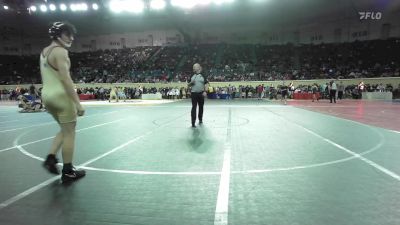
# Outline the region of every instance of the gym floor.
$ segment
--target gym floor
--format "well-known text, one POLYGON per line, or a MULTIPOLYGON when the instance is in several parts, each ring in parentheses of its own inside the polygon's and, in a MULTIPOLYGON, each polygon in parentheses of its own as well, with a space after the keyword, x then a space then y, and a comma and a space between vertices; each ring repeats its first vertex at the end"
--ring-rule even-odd
POLYGON ((69 185, 60 184, 60 177, 48 174, 41 164, 59 127, 48 113, 18 113, 16 105, 0 104, 0 225, 45 225, 64 224, 87 225, 137 224, 150 225, 256 225, 260 224, 281 225, 400 225, 400 104, 395 102, 350 100, 343 100, 334 105, 328 102, 290 101, 285 106, 279 101, 240 100, 206 100, 203 124, 191 129, 190 118, 191 100, 185 100, 165 103, 151 102, 147 104, 95 102, 86 102, 86 115, 78 119, 74 166, 88 170, 86 177, 69 185))

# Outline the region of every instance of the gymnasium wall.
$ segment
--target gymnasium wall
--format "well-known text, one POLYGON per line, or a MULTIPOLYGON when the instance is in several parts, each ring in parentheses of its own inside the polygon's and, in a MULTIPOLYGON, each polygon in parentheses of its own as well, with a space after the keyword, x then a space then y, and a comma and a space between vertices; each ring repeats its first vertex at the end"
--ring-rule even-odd
MULTIPOLYGON (((309 21, 303 24, 294 24, 282 26, 269 27, 265 27, 261 24, 255 24, 252 26, 231 26, 222 28, 220 27, 199 27, 198 28, 184 31, 192 38, 194 42, 203 44, 212 43, 249 44, 277 45, 290 43, 297 44, 311 44, 352 42, 356 40, 365 40, 384 39, 396 37, 400 37, 400 13, 384 14, 381 20, 367 19, 369 20, 362 20, 344 17, 340 18, 309 21)), ((154 46, 177 45, 185 43, 184 35, 176 29, 169 29, 167 30, 152 30, 141 32, 135 32, 116 34, 110 34, 91 36, 78 36, 71 50, 76 52, 91 51, 102 49, 119 49, 124 47, 131 48, 138 46, 154 46)), ((9 37, 0 41, 0 54, 9 55, 22 55, 37 54, 51 41, 45 36, 39 38, 23 36, 17 36, 9 37)))

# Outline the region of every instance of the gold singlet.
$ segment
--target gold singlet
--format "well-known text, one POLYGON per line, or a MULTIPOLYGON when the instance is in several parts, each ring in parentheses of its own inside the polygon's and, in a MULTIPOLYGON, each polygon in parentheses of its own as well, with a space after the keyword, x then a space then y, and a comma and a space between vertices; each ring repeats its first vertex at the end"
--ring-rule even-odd
POLYGON ((48 57, 53 49, 58 46, 50 47, 47 52, 45 56, 43 51, 40 57, 40 67, 43 86, 42 93, 42 99, 48 112, 53 116, 58 123, 65 123, 72 122, 76 121, 77 117, 77 112, 76 107, 74 103, 67 94, 61 80, 56 68, 52 67, 48 62, 48 57))

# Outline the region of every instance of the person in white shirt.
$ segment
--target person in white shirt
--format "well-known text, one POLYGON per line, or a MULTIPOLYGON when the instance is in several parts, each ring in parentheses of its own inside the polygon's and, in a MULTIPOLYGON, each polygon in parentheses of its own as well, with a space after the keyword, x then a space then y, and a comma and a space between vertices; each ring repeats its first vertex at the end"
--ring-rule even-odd
POLYGON ((330 83, 330 102, 331 104, 333 99, 334 103, 336 103, 336 96, 337 86, 334 80, 333 79, 330 83))

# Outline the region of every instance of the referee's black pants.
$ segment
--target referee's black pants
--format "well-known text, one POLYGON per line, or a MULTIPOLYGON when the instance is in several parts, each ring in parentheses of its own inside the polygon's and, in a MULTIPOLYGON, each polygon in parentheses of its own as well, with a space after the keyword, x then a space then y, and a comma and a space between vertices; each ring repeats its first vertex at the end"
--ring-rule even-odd
POLYGON ((335 104, 336 102, 336 90, 330 90, 330 102, 331 104, 333 99, 335 104))
POLYGON ((193 126, 195 125, 196 117, 196 113, 197 105, 199 105, 199 111, 198 118, 200 122, 202 122, 203 116, 203 115, 204 97, 202 93, 203 92, 192 92, 191 95, 192 104, 191 115, 191 121, 193 126))

